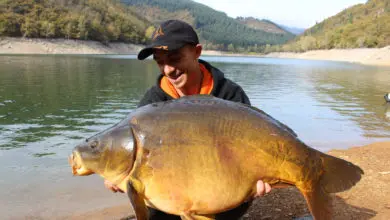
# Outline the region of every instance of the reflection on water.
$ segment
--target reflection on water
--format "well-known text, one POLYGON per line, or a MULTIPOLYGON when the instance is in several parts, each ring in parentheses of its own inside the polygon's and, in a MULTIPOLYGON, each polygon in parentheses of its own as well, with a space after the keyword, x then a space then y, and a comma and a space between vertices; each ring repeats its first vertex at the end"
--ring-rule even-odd
MULTIPOLYGON (((135 60, 133 56, 0 56, 0 175, 7 178, 0 178, 0 210, 6 217, 35 216, 45 218, 64 215, 70 211, 74 212, 112 205, 127 201, 124 196, 111 194, 104 189, 102 180, 98 177, 72 178, 70 169, 67 163, 67 157, 71 150, 79 141, 113 125, 123 118, 135 107, 147 88, 155 83, 157 69, 151 59, 144 62, 135 60), (75 187, 84 189, 75 191, 75 187)), ((318 149, 342 148, 390 139, 390 105, 384 102, 383 95, 390 91, 390 69, 349 64, 345 63, 283 59, 232 57, 213 57, 205 56, 204 59, 210 61, 230 78, 240 84, 248 94, 252 104, 260 108, 292 128, 304 142, 318 149)))
POLYGON ((0 175, 7 178, 0 178, 0 209, 2 220, 13 217, 25 219, 44 218, 52 219, 59 216, 90 210, 94 208, 102 208, 127 201, 124 197, 115 196, 104 189, 103 182, 100 177, 73 178, 67 161, 67 157, 73 147, 82 140, 110 126, 123 118, 136 105, 148 86, 154 83, 157 72, 151 62, 145 64, 127 59, 109 59, 97 56, 93 57, 75 56, 0 56, 0 175))
POLYGON ((314 79, 317 91, 320 93, 328 94, 333 100, 324 101, 324 104, 345 117, 357 123, 362 130, 365 137, 389 137, 390 123, 386 122, 386 117, 388 105, 382 96, 389 90, 390 80, 390 71, 373 71, 369 72, 365 71, 347 72, 339 75, 337 71, 323 71, 319 73, 322 76, 314 79))
POLYGON ((56 136, 64 142, 68 139, 78 139, 91 132, 95 132, 120 119, 136 106, 137 102, 147 86, 154 82, 155 73, 145 73, 145 66, 139 62, 131 62, 123 60, 81 57, 53 56, 2 56, 0 62, 2 63, 0 71, 0 119, 0 148, 7 149, 27 146, 31 143, 41 141, 44 146, 46 138, 56 136), (141 68, 143 72, 139 72, 141 68))

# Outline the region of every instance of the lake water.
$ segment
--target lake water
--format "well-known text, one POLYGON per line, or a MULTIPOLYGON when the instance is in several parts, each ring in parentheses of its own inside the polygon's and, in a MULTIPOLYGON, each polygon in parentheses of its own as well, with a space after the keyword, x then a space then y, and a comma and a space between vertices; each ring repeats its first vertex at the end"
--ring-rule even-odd
MULTIPOLYGON (((25 56, 19 55, 9 56, 1 55, 0 60, 0 219, 27 219, 38 218, 49 219, 111 206, 128 202, 125 194, 113 194, 104 188, 102 180, 99 176, 73 177, 66 159, 73 147, 83 139, 111 126, 123 118, 135 107, 147 88, 154 84, 158 73, 153 60, 139 61, 133 56, 25 56)), ((247 57, 220 57, 204 56, 203 58, 225 72, 226 76, 241 85, 248 95, 253 105, 263 110, 293 129, 304 142, 317 149, 324 151, 335 148, 343 149, 353 146, 359 146, 373 142, 390 140, 390 105, 385 103, 383 96, 390 91, 390 69, 338 62, 312 61, 247 57)))

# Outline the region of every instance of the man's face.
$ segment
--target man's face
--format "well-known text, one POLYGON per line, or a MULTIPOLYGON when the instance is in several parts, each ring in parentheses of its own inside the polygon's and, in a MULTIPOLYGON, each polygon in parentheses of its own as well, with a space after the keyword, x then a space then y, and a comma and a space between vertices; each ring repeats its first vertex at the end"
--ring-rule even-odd
POLYGON ((153 58, 157 63, 161 73, 165 75, 175 88, 179 89, 187 87, 191 85, 191 81, 195 81, 192 78, 197 77, 195 72, 199 66, 198 61, 197 61, 200 55, 202 47, 199 44, 195 46, 189 45, 185 46, 175 51, 156 50, 153 54, 153 58))

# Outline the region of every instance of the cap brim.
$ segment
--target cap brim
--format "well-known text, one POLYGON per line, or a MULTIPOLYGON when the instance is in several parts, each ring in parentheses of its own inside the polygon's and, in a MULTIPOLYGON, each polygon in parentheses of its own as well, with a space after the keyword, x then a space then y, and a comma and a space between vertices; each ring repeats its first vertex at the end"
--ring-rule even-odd
MULTIPOLYGON (((158 45, 150 45, 142 49, 138 54, 138 58, 139 60, 143 60, 147 58, 148 57, 153 54, 154 50, 159 49, 158 47, 162 47, 158 45)), ((181 43, 183 44, 174 44, 168 45, 170 44, 165 44, 163 47, 166 47, 168 48, 167 51, 172 51, 177 50, 181 48, 187 44, 185 43, 181 43)))
POLYGON ((143 60, 147 58, 148 57, 153 54, 153 47, 147 47, 143 49, 138 53, 138 60, 143 60))

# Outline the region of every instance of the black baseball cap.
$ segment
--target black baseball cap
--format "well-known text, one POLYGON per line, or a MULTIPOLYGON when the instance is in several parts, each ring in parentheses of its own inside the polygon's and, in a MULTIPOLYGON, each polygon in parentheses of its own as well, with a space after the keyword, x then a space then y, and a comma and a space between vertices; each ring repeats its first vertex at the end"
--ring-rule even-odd
POLYGON ((199 43, 198 37, 195 31, 192 26, 185 22, 178 20, 167 20, 160 24, 160 25, 154 32, 152 36, 152 40, 151 44, 142 49, 138 54, 138 59, 142 60, 153 54, 153 49, 161 49, 169 51, 177 50, 186 45, 189 44, 195 45, 199 43))

